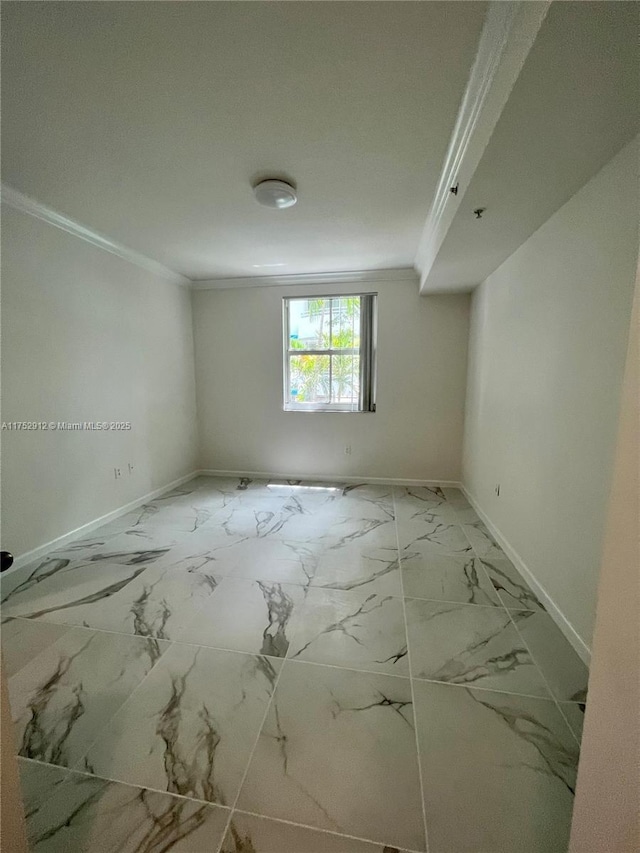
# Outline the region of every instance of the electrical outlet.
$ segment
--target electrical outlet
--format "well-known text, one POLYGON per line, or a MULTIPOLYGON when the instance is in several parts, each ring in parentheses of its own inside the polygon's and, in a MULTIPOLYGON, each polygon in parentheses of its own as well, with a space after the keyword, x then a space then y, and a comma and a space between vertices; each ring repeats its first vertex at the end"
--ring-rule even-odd
POLYGON ((496 484, 494 490, 496 496, 499 497, 500 495, 500 484, 496 484))
POLYGON ((352 451, 352 449, 350 445, 346 445, 348 446, 345 446, 344 451, 345 455, 351 455, 352 451))
POLYGON ((121 470, 121 469, 116 467, 115 469, 114 467, 114 473, 115 479, 120 479, 122 475, 121 470))

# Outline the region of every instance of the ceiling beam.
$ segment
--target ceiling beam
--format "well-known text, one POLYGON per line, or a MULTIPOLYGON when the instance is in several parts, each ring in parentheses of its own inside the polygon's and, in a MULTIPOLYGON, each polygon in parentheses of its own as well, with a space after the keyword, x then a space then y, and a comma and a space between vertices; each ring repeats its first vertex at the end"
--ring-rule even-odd
POLYGON ((319 273, 293 274, 228 278, 220 278, 193 281, 192 288, 198 290, 234 289, 258 287, 283 286, 294 286, 348 284, 409 281, 415 285, 417 281, 417 274, 413 268, 395 268, 393 269, 346 271, 319 273))
POLYGON ((504 2, 493 0, 489 4, 475 59, 460 107, 443 166, 436 193, 423 230, 414 264, 420 278, 420 294, 427 295, 426 281, 441 246, 475 172, 550 5, 550 0, 527 2, 504 2))

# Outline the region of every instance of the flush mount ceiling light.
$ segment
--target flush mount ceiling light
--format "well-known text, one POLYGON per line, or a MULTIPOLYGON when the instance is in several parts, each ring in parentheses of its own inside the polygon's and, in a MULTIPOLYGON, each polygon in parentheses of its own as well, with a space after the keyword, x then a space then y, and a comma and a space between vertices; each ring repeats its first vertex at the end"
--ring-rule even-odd
POLYGON ((296 204, 297 200, 297 196, 295 188, 290 184, 284 181, 275 179, 269 179, 260 182, 253 187, 255 197, 259 204, 266 207, 274 209, 282 209, 290 207, 296 204))

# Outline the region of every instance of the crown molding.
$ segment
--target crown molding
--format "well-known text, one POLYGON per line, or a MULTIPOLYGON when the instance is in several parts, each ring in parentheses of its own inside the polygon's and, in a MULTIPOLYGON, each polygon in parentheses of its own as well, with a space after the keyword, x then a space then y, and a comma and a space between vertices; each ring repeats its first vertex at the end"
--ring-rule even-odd
POLYGON ((196 280, 192 282, 192 288, 196 290, 209 290, 287 286, 323 285, 380 282, 393 282, 406 281, 418 284, 418 277, 416 271, 412 268, 397 268, 395 269, 350 271, 266 276, 259 276, 239 278, 217 278, 206 280, 196 280))
POLYGON ((95 231, 60 213, 6 184, 2 183, 1 188, 1 202, 6 205, 58 228, 145 270, 180 285, 189 286, 192 282, 184 276, 158 262, 95 231))
POLYGON ((425 283, 440 248, 458 210, 468 187, 548 10, 551 0, 528 2, 508 2, 493 0, 489 4, 476 55, 458 113, 433 202, 427 218, 416 255, 415 266, 420 275, 420 294, 428 292, 425 283), (453 195, 450 188, 458 184, 458 193, 453 195))

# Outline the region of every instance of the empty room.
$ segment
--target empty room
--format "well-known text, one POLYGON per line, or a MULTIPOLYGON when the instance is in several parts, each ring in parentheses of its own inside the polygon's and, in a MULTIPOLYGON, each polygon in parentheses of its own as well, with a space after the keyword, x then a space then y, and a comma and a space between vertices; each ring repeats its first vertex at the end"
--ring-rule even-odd
POLYGON ((640 119, 640 3, 624 2, 166 0, 3 0, 2 7, 1 485, 2 852, 11 853, 636 853, 640 850, 640 640, 638 290, 640 119))

